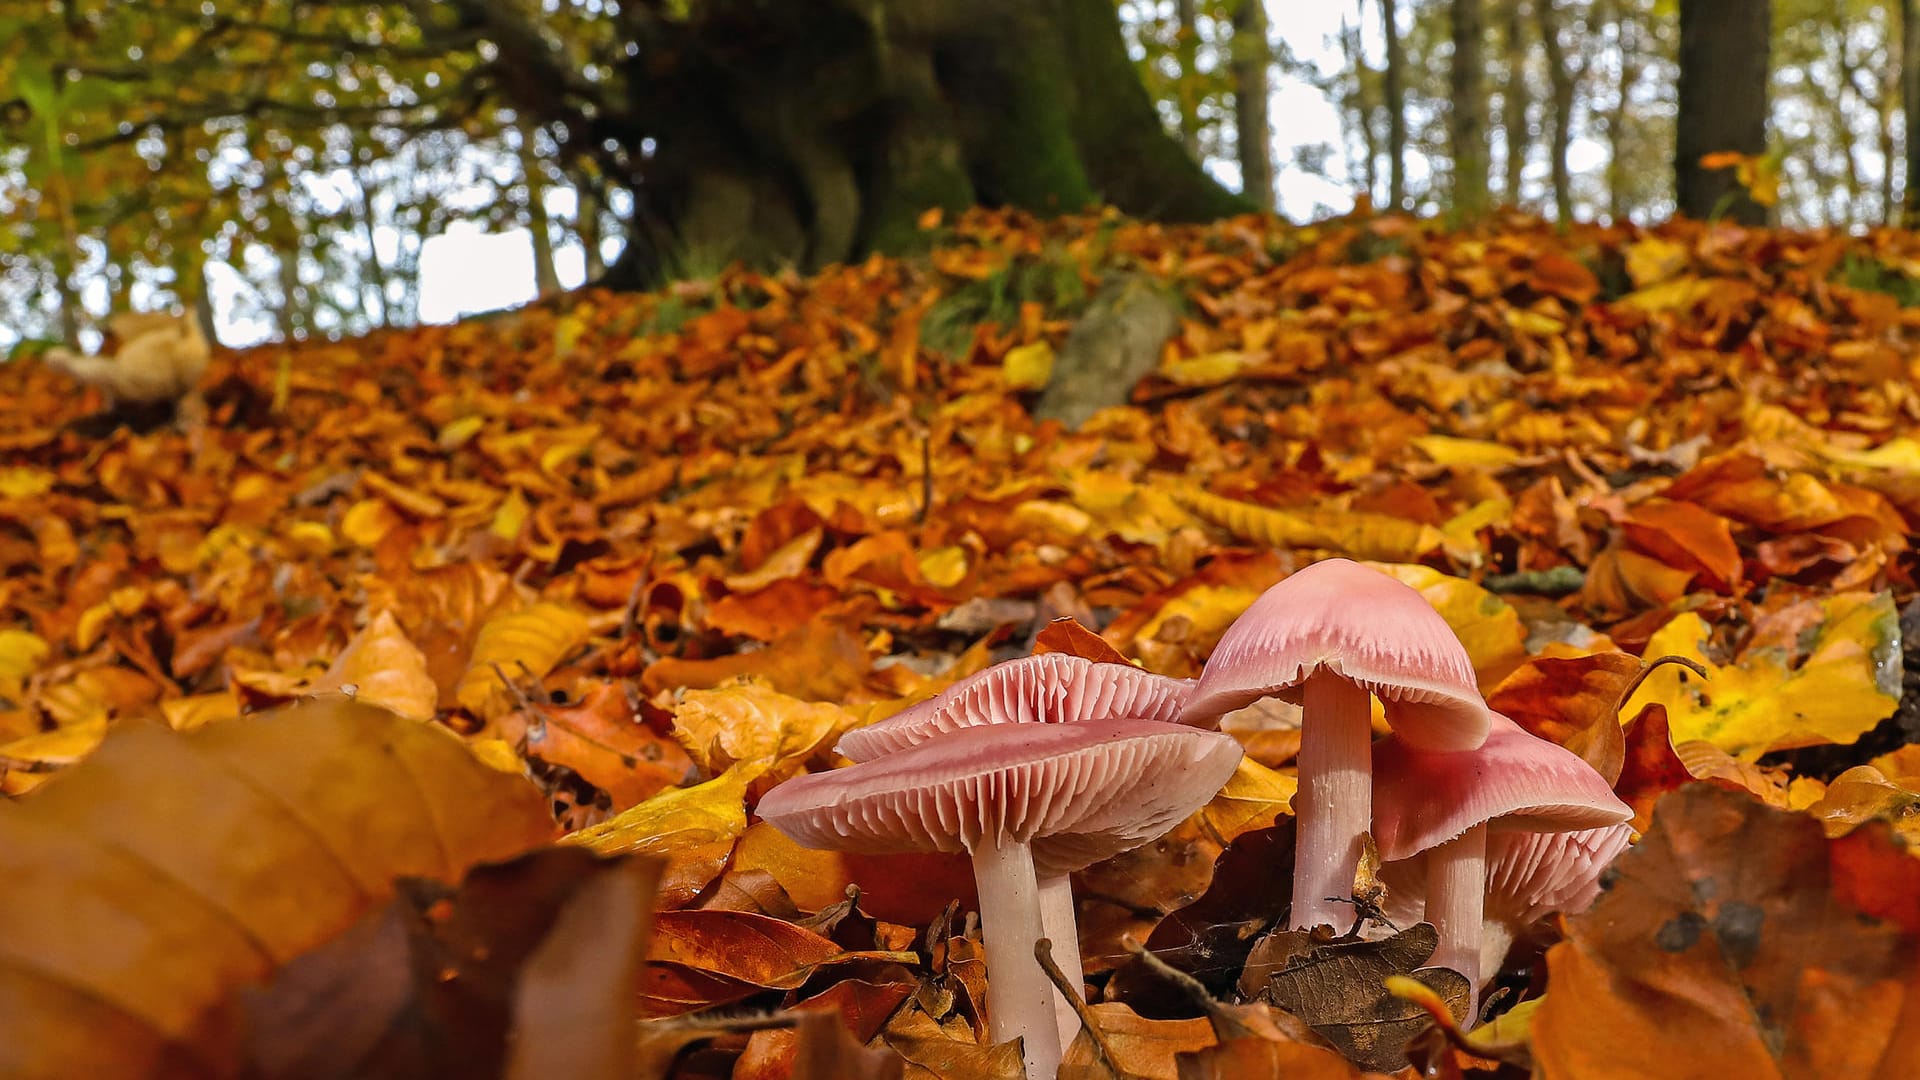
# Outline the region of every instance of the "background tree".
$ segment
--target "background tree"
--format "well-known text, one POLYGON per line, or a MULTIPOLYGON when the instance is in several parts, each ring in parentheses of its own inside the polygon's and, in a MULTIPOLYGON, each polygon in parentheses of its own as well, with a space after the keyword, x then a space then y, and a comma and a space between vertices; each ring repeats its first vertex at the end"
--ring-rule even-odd
POLYGON ((1453 161, 1453 202, 1455 211, 1471 217, 1483 213, 1488 205, 1490 161, 1487 131, 1487 96, 1485 86, 1485 26, 1483 0, 1451 0, 1452 57, 1449 65, 1451 98, 1448 132, 1453 161))
POLYGON ((1679 0, 1679 64, 1674 172, 1677 207, 1682 213, 1702 219, 1720 214, 1742 223, 1763 224, 1768 216, 1766 207, 1755 201, 1738 183, 1731 168, 1706 169, 1700 160, 1708 154, 1730 152, 1758 159, 1767 154, 1768 83, 1771 30, 1770 3, 1766 0, 1679 0))

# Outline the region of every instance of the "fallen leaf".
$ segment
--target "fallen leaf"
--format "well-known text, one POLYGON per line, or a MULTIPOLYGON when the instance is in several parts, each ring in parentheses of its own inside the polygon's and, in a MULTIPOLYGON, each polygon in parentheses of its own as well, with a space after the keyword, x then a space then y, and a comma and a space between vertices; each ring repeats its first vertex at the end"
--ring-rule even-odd
POLYGON ((430 720, 435 714, 440 690, 428 671, 424 654, 406 637, 393 613, 382 610, 349 642, 325 674, 308 687, 309 694, 340 692, 351 686, 354 699, 415 719, 430 720))
POLYGON ((1624 652, 1603 652, 1577 657, 1531 659, 1500 683, 1487 697, 1488 707, 1510 718, 1532 734, 1575 751, 1611 783, 1620 778, 1624 752, 1619 715, 1621 696, 1644 666, 1640 659, 1624 652))
POLYGON ((231 1071, 239 1050, 228 995, 338 933, 391 893, 395 877, 418 876, 452 882, 476 862, 511 856, 547 840, 553 831, 542 801, 529 783, 483 766, 449 733, 364 705, 335 700, 300 704, 179 735, 157 725, 124 724, 86 761, 0 818, 10 872, 1 882, 0 979, 8 1005, 0 1013, 0 1073, 41 1076, 142 1072, 164 1052, 231 1071))
POLYGON ((1711 630, 1699 615, 1690 611, 1674 618, 1648 641, 1647 656, 1678 655, 1700 662, 1710 673, 1705 685, 1684 669, 1667 668, 1652 673, 1624 709, 1630 715, 1653 701, 1666 706, 1676 742, 1703 739, 1743 760, 1754 760, 1767 751, 1831 743, 1851 743, 1892 713, 1900 697, 1900 638, 1897 618, 1888 594, 1846 593, 1822 600, 1824 617, 1802 662, 1792 666, 1777 650, 1751 650, 1726 666, 1712 663, 1705 652, 1711 630))
POLYGON ((1421 565, 1368 563, 1369 566, 1414 588, 1447 622, 1465 648, 1483 690, 1494 687, 1526 659, 1526 631, 1517 612, 1500 597, 1463 578, 1454 577, 1421 565))
POLYGON ((1449 969, 1422 967, 1438 945, 1438 934, 1429 923, 1421 923, 1383 940, 1312 944, 1307 931, 1277 931, 1255 948, 1241 982, 1243 989, 1253 983, 1274 1004, 1300 1017, 1352 1061, 1370 1070, 1405 1068, 1407 1042, 1432 1023, 1424 1009, 1389 992, 1384 981, 1389 975, 1409 975, 1438 992, 1458 1019, 1466 1013, 1470 987, 1466 977, 1449 969))
POLYGON ((543 602, 494 616, 480 627, 465 674, 461 677, 456 693, 460 704, 475 715, 490 720, 516 707, 516 699, 502 678, 539 680, 588 639, 589 627, 586 618, 571 609, 557 604, 543 602))
POLYGON ((1661 800, 1648 834, 1615 863, 1612 884, 1590 911, 1566 920, 1568 939, 1548 952, 1550 994, 1533 1019, 1533 1050, 1544 1077, 1896 1077, 1920 1060, 1920 1035, 1910 1023, 1920 1000, 1920 926, 1879 921, 1862 908, 1920 888, 1920 863, 1894 849, 1881 832, 1863 831, 1840 840, 1826 840, 1817 821, 1706 785, 1691 785, 1661 800))

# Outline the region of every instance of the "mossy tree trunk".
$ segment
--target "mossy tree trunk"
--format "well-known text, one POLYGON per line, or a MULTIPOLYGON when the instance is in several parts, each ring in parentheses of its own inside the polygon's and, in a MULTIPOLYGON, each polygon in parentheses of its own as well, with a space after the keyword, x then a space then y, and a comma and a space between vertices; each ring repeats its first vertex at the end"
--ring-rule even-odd
POLYGON ((919 244, 918 218, 930 208, 956 212, 973 205, 1009 206, 1049 215, 1105 203, 1144 217, 1198 221, 1250 210, 1251 205, 1214 182, 1164 129, 1129 60, 1112 0, 893 0, 885 5, 834 0, 795 5, 729 0, 695 6, 693 20, 655 26, 659 39, 625 74, 626 99, 569 116, 563 88, 552 88, 536 53, 505 57, 504 70, 526 65, 523 108, 571 129, 565 142, 636 196, 628 246, 603 280, 616 288, 645 286, 672 276, 711 272, 730 262, 811 267, 919 244))

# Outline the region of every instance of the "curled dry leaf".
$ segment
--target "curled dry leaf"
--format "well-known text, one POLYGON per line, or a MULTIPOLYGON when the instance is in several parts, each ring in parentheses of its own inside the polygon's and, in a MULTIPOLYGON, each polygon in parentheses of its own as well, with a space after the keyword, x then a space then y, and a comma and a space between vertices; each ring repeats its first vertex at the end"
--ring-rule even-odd
POLYGON ((691 690, 684 695, 674 710, 673 733, 699 767, 715 774, 740 763, 756 775, 783 767, 798 766, 856 722, 853 714, 835 704, 804 700, 749 680, 706 690, 691 690))
POLYGON ((1896 848, 1879 827, 1830 841, 1813 818, 1768 807, 1746 795, 1695 783, 1661 800, 1647 835, 1616 862, 1609 887, 1590 911, 1567 919, 1568 938, 1548 953, 1550 992, 1533 1019, 1534 1053, 1545 1077, 1799 1078, 1907 1076, 1920 1056, 1920 919, 1911 897, 1920 892, 1920 862, 1896 848))
POLYGON ((331 700, 305 703, 179 735, 156 725, 123 725, 83 764, 0 817, 0 846, 10 871, 0 878, 0 1001, 0 1072, 21 1077, 137 1074, 168 1060, 196 1070, 232 1071, 238 1059, 231 992, 329 939, 391 894, 396 876, 455 881, 472 864, 516 854, 550 839, 553 829, 542 800, 529 783, 481 764, 449 733, 363 704, 331 700))
POLYGON ((718 875, 747 826, 745 801, 752 770, 738 766, 709 781, 690 787, 667 790, 600 823, 567 836, 564 840, 603 854, 645 854, 665 857, 668 861, 657 895, 661 908, 673 908, 687 903, 718 875))

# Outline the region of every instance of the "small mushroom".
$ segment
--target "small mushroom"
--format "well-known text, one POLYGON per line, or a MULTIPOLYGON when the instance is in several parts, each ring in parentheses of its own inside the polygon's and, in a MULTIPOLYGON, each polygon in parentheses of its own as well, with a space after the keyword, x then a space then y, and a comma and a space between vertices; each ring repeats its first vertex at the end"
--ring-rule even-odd
POLYGON ((1391 736, 1374 750, 1374 834, 1383 861, 1382 878, 1389 891, 1388 918, 1408 918, 1410 898, 1418 898, 1425 918, 1439 932, 1439 946, 1430 963, 1460 971, 1473 984, 1476 1002, 1486 955, 1496 967, 1517 928, 1559 905, 1590 900, 1599 872, 1626 843, 1632 811, 1587 762, 1563 747, 1530 734, 1509 718, 1492 712, 1489 737, 1478 750, 1432 753, 1391 736))
POLYGON ((1117 717, 1177 722, 1194 680, 1170 678, 1126 665, 1096 662, 1064 653, 1047 653, 1001 662, 963 679, 938 694, 874 724, 847 731, 835 750, 857 763, 909 747, 933 735, 962 727, 1013 722, 1067 722, 1117 717))
POLYGON ((1329 559, 1299 571, 1266 591, 1225 631, 1183 709, 1182 721, 1213 726, 1221 716, 1271 695, 1303 706, 1302 739, 1298 757, 1299 789, 1294 801, 1298 833, 1290 926, 1303 929, 1339 921, 1341 900, 1351 896, 1365 833, 1373 815, 1371 694, 1380 696, 1393 731, 1411 745, 1433 750, 1471 751, 1486 737, 1489 716, 1466 651, 1448 625, 1417 591, 1393 578, 1345 559, 1329 559))
POLYGON ((1052 1080, 1063 1054, 1058 995, 1033 955, 1036 941, 1044 935, 1035 850, 1053 851, 1043 861, 1054 870, 1125 836, 1142 843, 1171 827, 1216 793, 1234 771, 1243 753, 1232 737, 1157 721, 1122 719, 1060 724, 998 724, 957 729, 865 763, 788 780, 771 790, 758 805, 759 815, 798 843, 819 849, 877 854, 913 851, 966 851, 973 857, 989 979, 988 1008, 991 1036, 997 1043, 1021 1037, 1029 1080, 1052 1080))

